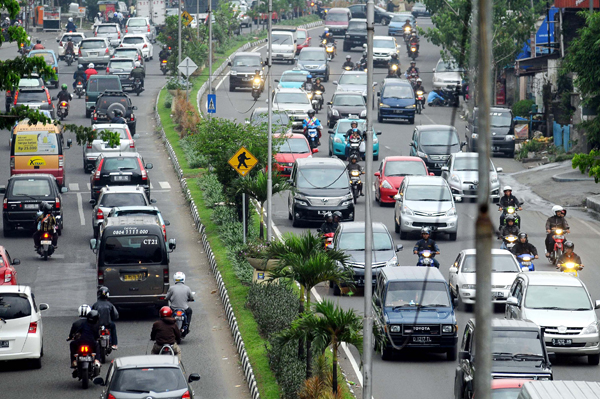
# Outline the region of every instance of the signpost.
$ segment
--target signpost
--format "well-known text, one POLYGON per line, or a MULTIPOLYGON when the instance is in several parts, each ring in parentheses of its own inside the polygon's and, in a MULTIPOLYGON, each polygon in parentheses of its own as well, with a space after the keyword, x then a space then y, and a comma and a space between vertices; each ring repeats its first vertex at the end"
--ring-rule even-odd
MULTIPOLYGON (((241 147, 229 160, 228 163, 244 178, 256 165, 258 161, 245 147, 241 147)), ((242 193, 242 203, 243 225, 243 243, 246 244, 247 233, 246 228, 246 220, 245 197, 245 193, 242 193)))
POLYGON ((185 25, 187 27, 193 21, 193 17, 186 11, 184 11, 181 15, 182 21, 185 25))
POLYGON ((187 57, 178 65, 178 69, 180 73, 186 77, 187 82, 185 90, 186 92, 186 102, 188 97, 189 76, 195 72, 197 70, 198 66, 188 57, 187 57))
POLYGON ((216 94, 208 94, 207 97, 207 109, 208 113, 212 114, 216 113, 216 94))

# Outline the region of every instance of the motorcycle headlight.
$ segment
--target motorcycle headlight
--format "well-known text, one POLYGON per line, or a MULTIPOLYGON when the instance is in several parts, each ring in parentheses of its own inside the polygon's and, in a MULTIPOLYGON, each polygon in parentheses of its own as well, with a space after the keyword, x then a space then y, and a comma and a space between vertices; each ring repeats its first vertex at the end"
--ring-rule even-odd
POLYGON ((454 207, 452 208, 446 212, 446 216, 456 216, 457 212, 456 214, 456 210, 454 207))
POLYGON ((476 133, 472 133, 471 135, 472 139, 478 139, 478 134, 476 133))
POLYGON ((393 186, 386 180, 385 179, 381 185, 382 188, 391 189, 393 189, 393 186))
POLYGON ((507 213, 509 214, 513 214, 515 213, 515 209, 512 207, 508 207, 507 209, 507 213))
POLYGON ((505 137, 505 141, 512 141, 516 138, 515 137, 514 135, 508 135, 506 136, 505 137))
POLYGON ((255 78, 254 81, 255 84, 259 84, 261 83, 261 79, 259 78, 255 78))
POLYGON ((398 260, 396 256, 394 256, 394 257, 387 261, 386 266, 396 266, 398 264, 398 260))
POLYGON ((411 209, 406 206, 404 206, 402 210, 402 214, 403 213, 407 215, 413 215, 413 213, 411 209))
POLYGON ((383 103, 379 103, 379 107, 382 108, 389 108, 390 106, 383 103))
POLYGON ((527 262, 531 261, 531 257, 529 256, 523 256, 522 259, 522 261, 527 262))
POLYGON ((337 116, 338 114, 339 116, 339 113, 336 109, 332 109, 332 114, 337 116))
POLYGON ((307 93, 307 95, 310 101, 312 99, 313 95, 313 93, 307 93))
POLYGON ((469 290, 473 290, 477 287, 476 286, 475 284, 463 284, 461 287, 461 289, 469 290))
POLYGON ((453 181, 460 184, 460 179, 457 175, 453 174, 451 177, 451 181, 453 181))
POLYGON ((408 109, 411 109, 417 107, 415 106, 417 105, 413 104, 405 107, 408 109))
POLYGON ((598 327, 598 322, 593 322, 584 329, 582 333, 585 334, 596 334, 599 332, 598 327))
POLYGON ((235 76, 237 75, 237 71, 233 70, 231 70, 230 73, 230 75, 235 76))
POLYGON ((343 143, 342 139, 339 137, 335 137, 334 140, 335 143, 343 143))
POLYGON ((458 330, 457 329, 455 325, 443 325, 442 330, 443 333, 453 333, 458 330))
POLYGON ((360 117, 366 117, 366 110, 363 110, 362 112, 361 110, 360 117))
POLYGON ((558 235, 562 235, 563 231, 562 229, 555 229, 555 234, 558 235))
POLYGON ((420 151, 417 151, 417 156, 421 157, 422 158, 426 158, 428 157, 427 154, 420 151))

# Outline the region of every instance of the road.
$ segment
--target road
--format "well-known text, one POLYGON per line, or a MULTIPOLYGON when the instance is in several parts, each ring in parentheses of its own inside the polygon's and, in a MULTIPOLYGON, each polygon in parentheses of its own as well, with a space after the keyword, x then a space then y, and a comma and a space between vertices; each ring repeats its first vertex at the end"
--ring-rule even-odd
MULTIPOLYGON (((96 301, 96 281, 95 256, 89 248, 89 240, 92 236, 89 176, 82 168, 82 148, 75 145, 65 153, 65 168, 69 193, 63 194, 64 220, 65 225, 56 253, 46 263, 35 254, 30 233, 25 232, 10 238, 0 238, 0 244, 6 247, 13 257, 22 260, 18 267, 18 283, 31 286, 38 303, 49 303, 50 309, 43 314, 44 330, 44 354, 42 370, 30 370, 18 362, 0 363, 1 398, 11 399, 34 393, 38 398, 97 398, 101 388, 94 386, 83 392, 78 382, 70 376, 68 346, 65 341, 72 323, 77 317, 77 307, 83 303, 92 304, 96 301)), ((196 302, 192 304, 194 315, 190 334, 181 345, 184 365, 189 373, 198 372, 203 378, 192 386, 199 398, 250 398, 220 300, 199 237, 195 232, 185 200, 159 134, 155 132, 154 109, 157 93, 167 80, 159 70, 158 55, 146 64, 146 90, 138 97, 133 94, 132 101, 137 107, 137 132, 140 137, 136 142, 136 146, 147 162, 154 163, 154 170, 149 173, 153 188, 152 193, 165 218, 171 222, 168 232, 169 237, 177 239, 177 249, 171 256, 171 272, 182 271, 188 276, 186 282, 196 293, 196 302)), ((151 346, 149 339, 151 326, 156 319, 154 312, 124 312, 118 322, 119 350, 108 358, 145 354, 151 346)), ((3 131, 0 149, 0 180, 4 185, 10 175, 9 164, 8 131, 3 131)), ((66 122, 90 126, 90 120, 85 118, 85 104, 83 99, 73 99, 66 122)), ((60 82, 68 84, 70 91, 76 64, 69 67, 60 61, 60 82)), ((55 33, 36 33, 33 38, 41 38, 46 48, 57 50, 55 33)), ((11 44, 0 49, 0 59, 8 59, 17 56, 16 45, 11 44)), ((67 137, 76 142, 74 135, 68 132, 67 137)), ((51 88, 51 95, 55 96, 58 90, 51 88)), ((101 372, 104 378, 108 363, 101 372)), ((99 74, 105 74, 104 69, 99 68, 99 74)), ((161 49, 156 45, 155 54, 161 49)))
MULTIPOLYGON (((402 397, 419 397, 452 398, 453 392, 454 370, 457 362, 447 362, 444 355, 430 354, 407 355, 392 361, 382 361, 380 356, 374 355, 373 380, 373 395, 375 399, 398 397, 398 386, 402 387, 402 397)), ((526 201, 522 213, 522 231, 529 233, 530 240, 544 256, 544 226, 552 205, 541 199, 526 186, 518 185, 509 175, 523 169, 522 165, 512 159, 493 157, 495 165, 504 169, 500 177, 502 183, 512 185, 518 198, 526 201)), ((600 237, 600 224, 586 213, 570 208, 568 216, 572 234, 568 237, 576 243, 576 251, 588 266, 580 275, 594 299, 600 299, 600 272, 594 268, 595 248, 600 237)), ((437 240, 442 253, 438 257, 443 275, 448 277, 448 269, 460 250, 474 247, 474 225, 477 209, 475 203, 458 203, 457 208, 459 215, 458 241, 437 240)), ((253 107, 266 107, 264 94, 255 104, 248 90, 240 90, 230 93, 227 77, 223 77, 217 91, 217 116, 235 119, 241 122, 250 116, 253 107)), ((414 127, 403 122, 395 123, 375 123, 374 130, 383 132, 380 137, 380 161, 386 156, 409 154, 409 143, 414 127)), ((553 359, 555 379, 600 380, 597 367, 587 365, 587 358, 553 359)), ((452 124, 457 128, 460 138, 464 140, 465 122, 459 118, 452 108, 427 107, 421 115, 417 115, 415 124, 452 124)), ((432 71, 440 57, 440 49, 422 39, 420 55, 417 61, 426 90, 430 91, 432 87, 432 71)), ((288 219, 287 192, 275 197, 273 203, 273 219, 278 231, 300 233, 308 228, 314 232, 318 225, 294 229, 288 219)), ((332 82, 340 71, 346 55, 350 53, 354 62, 362 56, 358 49, 347 53, 342 51, 342 39, 338 39, 338 54, 331 64, 332 78, 325 85, 327 102, 336 89, 332 82)), ((317 288, 321 297, 337 301, 345 308, 353 308, 362 313, 364 308, 362 295, 347 297, 335 297, 327 285, 323 284, 317 288)), ((373 221, 385 223, 390 232, 394 232, 392 207, 382 207, 374 201, 371 205, 373 221)), ((411 251, 417 237, 401 241, 398 234, 393 234, 395 241, 404 245, 405 251, 399 253, 399 264, 404 265, 415 265, 417 258, 411 251)), ((473 313, 457 312, 460 337, 468 319, 474 317, 473 313)), ((272 76, 277 80, 283 71, 290 69, 290 65, 274 64, 272 76)), ((356 212, 356 221, 364 220, 365 199, 361 197, 356 212)), ((535 269, 550 271, 555 270, 545 259, 539 259, 535 269)), ((381 82, 387 71, 383 68, 375 68, 374 82, 381 82)), ((310 30, 313 46, 319 45, 316 37, 322 33, 322 27, 310 30)), ((318 157, 327 157, 327 137, 323 138, 318 157)), ((400 55, 403 70, 408 67, 409 61, 403 49, 400 55)), ((420 18, 417 23, 423 28, 432 27, 431 20, 420 18)), ((375 35, 387 35, 387 27, 376 26, 375 35)), ((321 111, 317 116, 324 122, 327 113, 321 111)), ((498 218, 495 211, 491 218, 497 226, 498 218)), ((265 46, 255 49, 265 55, 265 46)), ((494 316, 503 318, 503 311, 499 311, 494 316)), ((374 171, 378 168, 380 162, 374 162, 374 171)), ((353 351, 355 357, 360 365, 358 353, 353 351)))

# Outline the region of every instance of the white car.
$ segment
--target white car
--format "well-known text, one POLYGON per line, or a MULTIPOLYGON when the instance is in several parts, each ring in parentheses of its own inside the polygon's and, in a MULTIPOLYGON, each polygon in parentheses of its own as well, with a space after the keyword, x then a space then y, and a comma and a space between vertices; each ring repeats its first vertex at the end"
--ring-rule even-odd
POLYGON ((385 64, 386 66, 391 58, 392 54, 398 54, 397 42, 395 38, 391 36, 374 36, 373 41, 373 53, 374 57, 373 60, 374 64, 385 64))
MULTIPOLYGON (((451 295, 453 299, 458 299, 459 307, 463 305, 472 306, 476 301, 476 249, 467 249, 460 252, 455 261, 449 270, 449 282, 451 295)), ((513 254, 507 250, 499 249, 492 249, 492 303, 506 303, 510 289, 517 276, 520 272, 519 264, 513 254)))
POLYGON ((141 51, 143 56, 145 60, 149 60, 153 58, 153 46, 146 35, 142 34, 129 34, 124 36, 119 46, 120 47, 136 47, 141 51))
POLYGON ((302 121, 308 117, 308 111, 313 109, 310 101, 306 92, 300 89, 294 88, 288 89, 279 89, 275 91, 273 98, 273 111, 285 111, 289 116, 290 120, 292 120, 292 126, 293 130, 302 130, 302 121))
POLYGON ((252 25, 252 20, 248 14, 247 13, 247 6, 241 4, 238 8, 238 15, 237 17, 241 27, 248 27, 252 25))
MULTIPOLYGON (((478 177, 478 154, 474 152, 459 152, 450 155, 447 165, 441 168, 441 175, 448 183, 452 191, 452 195, 458 196, 464 199, 477 199, 478 177)), ((500 189, 500 183, 498 177, 498 173, 502 172, 503 168, 496 168, 490 159, 490 197, 494 202, 498 202, 501 196, 500 189)))
POLYGON ((459 67, 455 61, 451 61, 445 62, 444 60, 440 59, 437 64, 433 71, 433 85, 434 89, 439 89, 449 87, 453 88, 457 86, 462 84, 462 74, 463 70, 459 67))
POLYGON ((30 360, 34 368, 41 368, 41 359, 43 355, 43 330, 41 312, 49 308, 47 304, 43 303, 36 305, 35 298, 29 286, 15 285, 2 285, 0 289, 0 321, 2 325, 0 329, 0 361, 20 360, 25 359, 30 360))
POLYGON ((67 44, 67 37, 71 37, 74 47, 74 52, 77 57, 79 49, 79 45, 82 40, 86 38, 85 34, 81 32, 68 32, 63 34, 57 38, 58 46, 58 56, 60 60, 64 59, 65 52, 67 44))

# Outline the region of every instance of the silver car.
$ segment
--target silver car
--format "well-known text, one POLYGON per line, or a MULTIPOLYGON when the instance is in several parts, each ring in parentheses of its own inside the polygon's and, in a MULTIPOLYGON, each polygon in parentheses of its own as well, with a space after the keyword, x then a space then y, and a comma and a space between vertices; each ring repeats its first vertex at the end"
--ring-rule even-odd
POLYGON ((66 40, 70 37, 73 43, 75 56, 77 57, 79 46, 82 40, 86 38, 85 34, 81 32, 67 32, 62 34, 58 39, 57 37, 57 42, 59 43, 58 48, 58 56, 60 60, 64 60, 64 57, 68 40, 66 40))
POLYGON ((292 128, 295 130, 302 130, 303 120, 308 117, 308 111, 313 109, 311 102, 306 92, 300 89, 291 88, 289 89, 279 89, 275 91, 273 98, 273 111, 286 111, 292 122, 292 128))
POLYGON ((97 65, 107 65, 113 53, 113 49, 111 47, 107 38, 98 37, 100 38, 89 38, 82 40, 79 49, 81 53, 78 60, 80 64, 86 65, 89 63, 93 63, 97 65))
MULTIPOLYGON (((441 175, 448 183, 454 196, 458 196, 462 198, 476 199, 478 186, 478 154, 470 152, 469 153, 461 152, 451 154, 447 166, 443 166, 441 175)), ((500 184, 498 174, 504 170, 501 168, 496 168, 490 159, 490 196, 493 202, 498 202, 500 198, 500 184)))
POLYGON ((112 58, 128 58, 134 61, 140 61, 141 66, 145 68, 144 62, 144 58, 142 52, 138 48, 134 47, 119 47, 115 48, 113 53, 112 58))
POLYGON ((453 88, 457 86, 462 84, 462 69, 458 67, 457 63, 454 61, 445 62, 444 60, 440 59, 437 64, 433 71, 433 85, 434 89, 439 89, 449 87, 453 88))
POLYGON ((94 37, 99 37, 108 38, 110 45, 114 47, 118 46, 122 37, 121 30, 119 24, 113 23, 102 24, 97 26, 94 33, 94 37))
POLYGON ((148 18, 142 17, 134 17, 128 19, 125 30, 125 34, 142 34, 146 35, 148 39, 152 42, 156 41, 155 33, 155 29, 152 27, 148 18))
POLYGON ((103 141, 99 138, 97 138, 90 144, 83 146, 83 165, 84 171, 88 172, 94 169, 97 158, 102 153, 111 153, 136 152, 135 141, 138 137, 137 133, 132 136, 126 124, 97 124, 92 126, 94 130, 99 133, 102 131, 109 131, 119 133, 120 137, 120 145, 115 147, 109 147, 107 142, 103 141))

